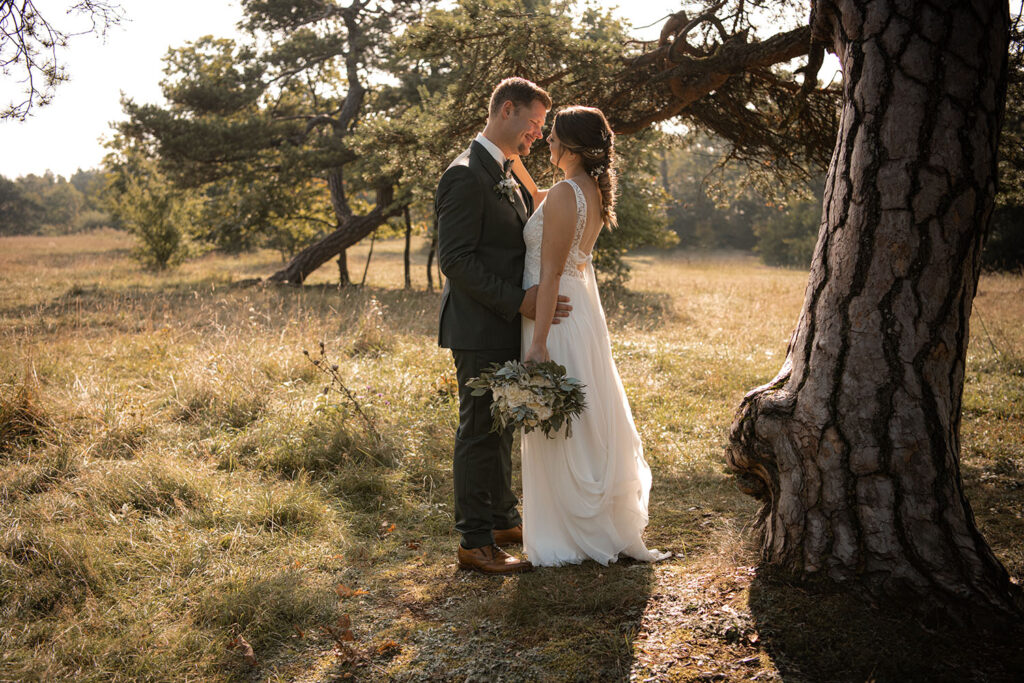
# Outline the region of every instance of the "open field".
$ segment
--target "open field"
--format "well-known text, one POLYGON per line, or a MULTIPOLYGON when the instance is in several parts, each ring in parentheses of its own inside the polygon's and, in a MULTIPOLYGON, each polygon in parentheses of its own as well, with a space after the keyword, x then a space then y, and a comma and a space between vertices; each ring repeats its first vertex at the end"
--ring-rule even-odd
MULTIPOLYGON (((759 571, 750 526, 757 508, 723 474, 722 451, 734 410, 745 391, 775 376, 802 302, 805 272, 764 267, 748 256, 650 252, 633 257, 631 291, 606 298, 614 350, 654 474, 648 544, 677 553, 661 564, 582 565, 503 579, 456 572, 451 507, 450 453, 457 415, 450 356, 435 345, 437 293, 425 291, 423 244, 416 244, 413 291, 402 291, 401 242, 378 242, 365 288, 336 289, 334 265, 323 267, 304 288, 235 287, 232 282, 273 273, 280 261, 271 251, 234 258, 210 255, 165 275, 144 272, 130 259, 128 236, 107 231, 86 236, 0 238, 0 680, 509 680, 783 680, 787 681, 1022 680, 1021 633, 964 635, 939 624, 921 623, 838 594, 788 586, 759 571), (320 396, 324 382, 302 352, 320 342, 382 435, 379 439, 339 396, 320 396)), ((963 476, 980 528, 1018 584, 1024 574, 1024 275, 983 275, 973 320, 962 428, 963 476)), ((366 247, 350 251, 351 277, 360 280, 366 247)))

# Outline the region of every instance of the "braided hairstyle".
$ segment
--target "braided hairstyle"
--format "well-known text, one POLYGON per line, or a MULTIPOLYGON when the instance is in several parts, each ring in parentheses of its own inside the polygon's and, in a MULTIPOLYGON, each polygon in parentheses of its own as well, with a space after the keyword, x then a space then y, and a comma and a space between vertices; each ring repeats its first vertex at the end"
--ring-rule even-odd
POLYGON ((617 183, 617 173, 615 168, 614 135, 603 113, 597 108, 578 106, 571 106, 560 110, 554 118, 553 127, 555 134, 563 147, 581 156, 585 172, 595 179, 601 194, 602 204, 602 216, 606 225, 613 226, 617 224, 615 210, 617 183))

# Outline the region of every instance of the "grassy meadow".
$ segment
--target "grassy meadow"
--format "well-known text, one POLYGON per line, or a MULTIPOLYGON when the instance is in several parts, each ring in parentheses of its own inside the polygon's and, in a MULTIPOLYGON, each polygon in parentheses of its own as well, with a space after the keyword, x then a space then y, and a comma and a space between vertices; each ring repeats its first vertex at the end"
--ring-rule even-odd
MULTIPOLYGON (((654 475, 647 545, 674 551, 675 558, 653 566, 625 562, 605 568, 593 563, 503 578, 456 571, 449 460, 458 413, 451 356, 435 344, 438 292, 426 292, 424 244, 415 244, 413 290, 403 292, 401 241, 377 242, 365 287, 336 288, 336 267, 324 266, 303 288, 243 286, 232 283, 273 273, 281 261, 272 251, 236 257, 209 255, 166 274, 147 273, 130 258, 131 238, 113 231, 78 236, 0 238, 0 681, 449 680, 823 681, 828 680, 1019 680, 1024 668, 1019 642, 979 636, 976 642, 940 625, 916 621, 854 599, 773 581, 759 570, 751 527, 757 504, 738 492, 723 470, 722 454, 733 412, 745 391, 775 376, 802 302, 806 272, 765 267, 748 256, 650 252, 630 257, 635 273, 628 292, 605 297, 615 354, 654 475), (325 383, 302 349, 318 357, 320 341, 373 427, 325 383)), ((964 403, 962 471, 979 526, 1017 583, 1024 576, 1024 274, 982 277, 974 316, 964 403)), ((360 280, 367 247, 350 250, 351 275, 360 280)))

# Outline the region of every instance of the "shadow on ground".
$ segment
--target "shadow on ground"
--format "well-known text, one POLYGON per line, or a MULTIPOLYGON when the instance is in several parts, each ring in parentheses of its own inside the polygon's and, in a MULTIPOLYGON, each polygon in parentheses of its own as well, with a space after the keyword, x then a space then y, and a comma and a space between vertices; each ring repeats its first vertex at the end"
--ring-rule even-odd
POLYGON ((390 662, 376 662, 355 671, 348 662, 338 661, 316 680, 336 680, 353 673, 360 679, 398 681, 627 681, 635 660, 632 641, 639 627, 654 585, 654 571, 649 564, 623 561, 606 567, 588 561, 579 566, 539 569, 531 573, 504 578, 457 571, 439 582, 430 602, 413 605, 415 622, 401 632, 401 654, 390 662))
POLYGON ((925 624, 922 619, 891 605, 876 605, 863 598, 831 588, 794 586, 759 568, 750 589, 749 604, 763 648, 771 658, 782 679, 788 683, 825 681, 930 682, 1016 682, 1024 679, 1024 624, 1008 625, 993 622, 974 628, 961 628, 948 623, 925 624))

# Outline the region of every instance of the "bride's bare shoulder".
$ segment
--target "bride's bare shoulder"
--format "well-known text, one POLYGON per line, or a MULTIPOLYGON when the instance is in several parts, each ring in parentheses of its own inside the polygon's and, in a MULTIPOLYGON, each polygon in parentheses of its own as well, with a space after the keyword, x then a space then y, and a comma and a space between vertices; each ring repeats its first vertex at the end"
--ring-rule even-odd
POLYGON ((545 200, 545 225, 558 224, 567 218, 571 225, 575 224, 571 221, 575 215, 575 197, 574 192, 567 182, 555 183, 550 189, 545 200))

